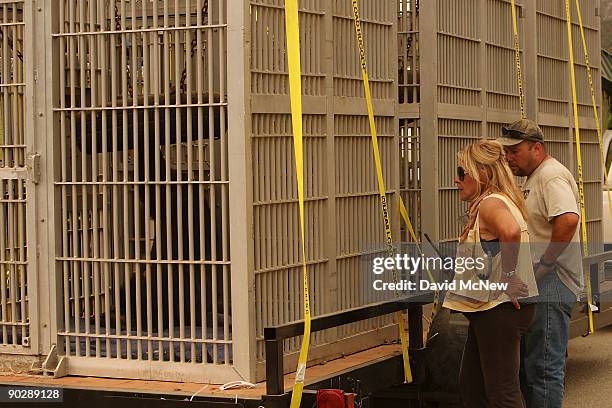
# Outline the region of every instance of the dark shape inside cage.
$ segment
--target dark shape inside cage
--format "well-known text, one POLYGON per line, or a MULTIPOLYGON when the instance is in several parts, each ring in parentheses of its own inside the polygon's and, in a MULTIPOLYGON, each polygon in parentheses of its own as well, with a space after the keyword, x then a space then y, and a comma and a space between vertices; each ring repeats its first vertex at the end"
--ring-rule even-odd
POLYGON ((147 261, 131 263, 131 268, 122 268, 115 283, 121 294, 113 312, 121 314, 121 329, 130 332, 138 325, 142 332, 151 332, 164 338, 173 330, 176 338, 180 326, 188 333, 194 325, 208 333, 215 324, 222 327, 225 319, 223 301, 229 302, 225 295, 223 272, 223 238, 221 200, 222 193, 216 184, 209 181, 220 181, 220 170, 214 168, 220 160, 219 144, 226 131, 226 113, 224 107, 214 104, 202 107, 184 107, 185 100, 173 100, 170 107, 141 106, 111 111, 98 111, 71 113, 77 117, 70 122, 70 112, 66 120, 71 123, 77 149, 91 159, 97 155, 105 155, 110 166, 121 166, 124 173, 121 180, 116 180, 110 189, 111 203, 119 206, 114 210, 123 214, 124 221, 133 224, 131 236, 122 238, 130 240, 130 253, 124 253, 122 257, 147 261), (129 189, 132 200, 123 197, 113 201, 112 195, 116 188, 129 189), (180 163, 185 158, 174 152, 194 148, 188 163, 180 163), (134 219, 130 219, 125 203, 134 208, 134 219), (205 161, 194 163, 199 158, 205 161))

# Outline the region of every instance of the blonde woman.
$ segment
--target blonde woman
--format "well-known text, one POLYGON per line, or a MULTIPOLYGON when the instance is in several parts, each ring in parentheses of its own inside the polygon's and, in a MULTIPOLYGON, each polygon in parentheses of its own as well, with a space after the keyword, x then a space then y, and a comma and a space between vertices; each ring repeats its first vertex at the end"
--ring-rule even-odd
POLYGON ((468 335, 462 359, 460 374, 460 389, 464 407, 524 408, 524 403, 520 389, 519 375, 520 363, 520 340, 534 318, 537 289, 531 259, 526 221, 527 213, 525 201, 522 194, 516 185, 511 171, 505 159, 502 145, 494 140, 482 140, 468 146, 457 155, 459 165, 455 182, 458 187, 461 200, 469 202, 468 223, 460 236, 457 257, 482 258, 482 263, 475 262, 473 269, 455 275, 456 288, 447 292, 443 306, 463 313, 469 321, 468 335), (482 281, 498 284, 504 289, 483 289, 482 281))

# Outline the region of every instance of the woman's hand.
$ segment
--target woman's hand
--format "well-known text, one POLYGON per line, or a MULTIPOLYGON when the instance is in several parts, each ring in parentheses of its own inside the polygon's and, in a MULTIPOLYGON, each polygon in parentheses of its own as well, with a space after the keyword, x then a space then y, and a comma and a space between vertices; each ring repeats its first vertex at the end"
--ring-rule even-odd
POLYGON ((517 298, 522 298, 528 296, 528 287, 523 281, 523 280, 516 275, 511 276, 513 277, 508 278, 504 276, 501 281, 502 284, 507 283, 507 287, 503 292, 508 296, 517 310, 521 309, 517 298))

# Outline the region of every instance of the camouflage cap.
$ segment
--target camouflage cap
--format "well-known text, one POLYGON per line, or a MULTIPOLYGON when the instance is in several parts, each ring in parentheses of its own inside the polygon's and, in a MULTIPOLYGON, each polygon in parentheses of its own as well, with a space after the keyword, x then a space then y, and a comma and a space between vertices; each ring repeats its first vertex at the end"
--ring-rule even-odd
POLYGON ((518 144, 525 140, 528 140, 536 142, 543 142, 544 140, 542 131, 536 123, 528 119, 521 119, 512 123, 508 126, 502 128, 502 132, 503 136, 496 139, 504 146, 510 146, 518 144))

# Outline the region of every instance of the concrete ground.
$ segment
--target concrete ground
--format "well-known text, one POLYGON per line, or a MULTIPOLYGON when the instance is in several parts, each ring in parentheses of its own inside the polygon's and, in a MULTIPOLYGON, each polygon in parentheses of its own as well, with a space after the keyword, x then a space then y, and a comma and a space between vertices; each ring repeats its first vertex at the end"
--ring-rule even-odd
POLYGON ((608 326, 585 338, 578 337, 570 340, 567 367, 564 408, 589 408, 612 407, 612 326, 608 326))

